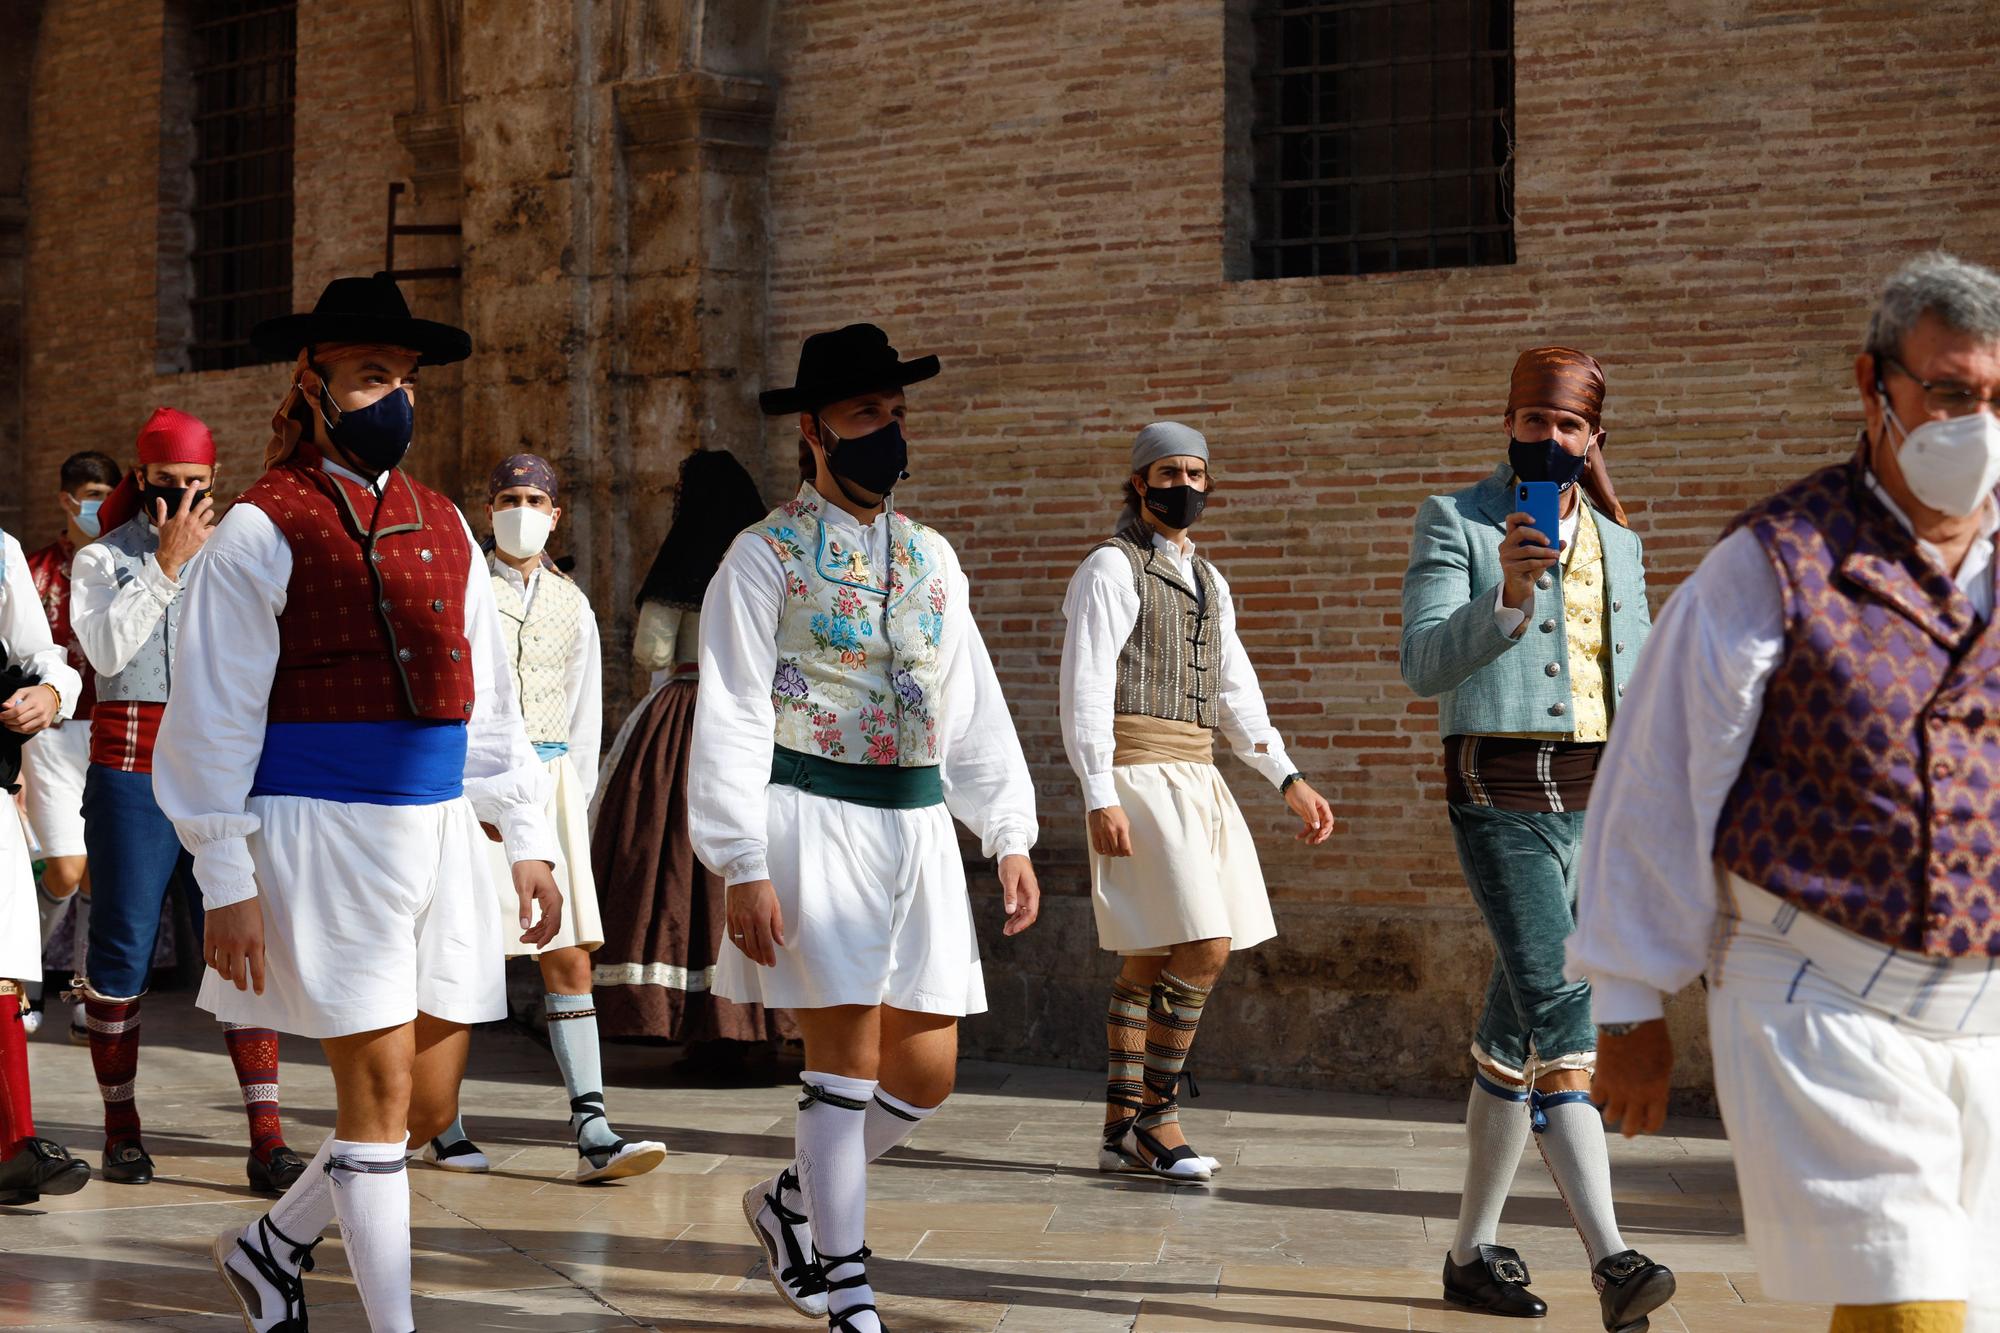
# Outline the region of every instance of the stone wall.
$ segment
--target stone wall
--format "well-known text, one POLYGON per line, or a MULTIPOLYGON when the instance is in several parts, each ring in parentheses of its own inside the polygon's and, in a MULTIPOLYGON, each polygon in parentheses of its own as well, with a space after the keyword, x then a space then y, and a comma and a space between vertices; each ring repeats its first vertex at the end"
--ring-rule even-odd
MULTIPOLYGON (((1086 547, 1109 527, 1129 436, 1149 419, 1179 417, 1209 433, 1221 490, 1199 537, 1235 583, 1243 635, 1295 757, 1334 802, 1343 829, 1322 849, 1299 848, 1276 795, 1226 764, 1264 853, 1282 936, 1237 962, 1208 1022, 1201 1067, 1224 1077, 1437 1091, 1462 1082, 1470 1023, 1491 955, 1464 894, 1444 823, 1434 710, 1397 677, 1398 588, 1417 502, 1482 476, 1501 455, 1505 374, 1522 346, 1557 340, 1586 346, 1608 366, 1610 458, 1663 598, 1743 502, 1848 447, 1857 422, 1850 361, 1874 283, 1900 256, 1936 243, 2000 261, 2000 197, 1990 159, 2000 88, 1988 75, 2000 25, 1984 0, 1902 5, 1735 0, 1646 7, 1603 0, 1520 0, 1516 265, 1354 278, 1238 281, 1243 0, 935 0, 898 14, 861 0, 632 0, 499 9, 461 0, 301 0, 295 304, 336 274, 379 267, 386 183, 409 180, 408 219, 462 224, 464 236, 408 242, 398 264, 463 265, 460 279, 408 286, 418 311, 469 325, 481 354, 462 371, 425 375, 416 471, 469 499, 496 457, 524 447, 554 456, 570 477, 564 549, 604 620, 611 722, 643 683, 626 664, 631 594, 667 524, 677 461, 693 446, 736 448, 778 496, 794 478, 792 427, 756 418, 755 390, 789 382, 802 335, 856 318, 882 323, 905 353, 938 352, 946 373, 912 392, 913 477, 898 497, 959 545, 1044 805, 1045 924, 1019 939, 986 941, 993 1013, 966 1025, 968 1050, 1094 1066, 1109 962, 1091 947, 1081 822, 1055 719, 1062 587, 1086 547)), ((163 80, 177 6, 141 0, 47 0, 33 41, 23 265, 8 270, 0 177, 0 355, 6 351, 8 272, 24 273, 25 541, 53 535, 55 467, 79 447, 123 453, 151 405, 169 401, 208 418, 225 446, 226 485, 252 475, 282 369, 161 375, 163 80)), ((1690 1088, 1706 1079, 1692 995, 1677 1006, 1690 1088)), ((999 916, 989 873, 974 879, 989 929, 999 916)))

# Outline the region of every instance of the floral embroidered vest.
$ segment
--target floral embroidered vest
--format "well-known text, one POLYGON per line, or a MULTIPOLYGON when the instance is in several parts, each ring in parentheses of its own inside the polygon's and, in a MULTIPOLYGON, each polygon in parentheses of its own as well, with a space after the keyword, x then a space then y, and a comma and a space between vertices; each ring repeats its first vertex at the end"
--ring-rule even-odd
POLYGON ((570 736, 571 705, 566 690, 566 674, 570 653, 588 608, 586 597, 573 581, 553 569, 541 569, 533 600, 526 600, 520 586, 500 572, 497 561, 492 561, 492 585, 519 698, 519 704, 530 740, 536 743, 567 743, 570 736))
POLYGON ((1859 458, 1815 473, 1748 511, 1731 526, 1748 528, 1770 559, 1783 594, 1785 653, 1769 680, 1755 739, 1718 821, 1714 854, 1727 869, 1832 923, 1876 942, 1940 957, 2000 956, 2000 623, 1981 623, 1968 599, 1869 490, 1859 458))
POLYGON ((777 632, 778 663, 772 688, 778 746, 843 763, 928 767, 941 763, 938 712, 944 666, 940 646, 947 609, 946 546, 940 535, 896 512, 888 514, 889 569, 873 570, 866 549, 856 547, 846 530, 828 528, 820 517, 827 502, 807 483, 794 498, 751 529, 765 540, 784 565, 786 592, 777 632))

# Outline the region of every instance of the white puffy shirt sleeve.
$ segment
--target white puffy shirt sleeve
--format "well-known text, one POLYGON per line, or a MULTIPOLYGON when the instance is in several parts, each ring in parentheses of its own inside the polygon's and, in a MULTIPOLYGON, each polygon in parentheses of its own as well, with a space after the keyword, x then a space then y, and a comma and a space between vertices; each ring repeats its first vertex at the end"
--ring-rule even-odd
POLYGON ((1665 605, 1631 678, 1592 789, 1578 876, 1577 928, 1568 941, 1566 975, 1592 983, 1594 1016, 1599 1023, 1641 1022, 1662 1016, 1665 996, 1678 992, 1705 969, 1719 898, 1713 851, 1718 818, 1755 738, 1766 685, 1785 652, 1784 613, 1776 574, 1754 534, 1740 528, 1717 545, 1665 605))
POLYGON ((587 806, 594 796, 599 780, 603 727, 601 639, 595 615, 586 598, 583 613, 565 665, 565 692, 570 704, 568 735, 568 756, 584 787, 584 801, 587 806))
POLYGON ((777 631, 785 595, 784 568, 764 539, 753 532, 736 537, 707 588, 701 614, 699 681, 692 732, 687 799, 691 839, 696 855, 728 885, 768 878, 768 791, 777 720, 770 695, 777 662, 777 631))
POLYGON ((5 564, 4 598, 0 598, 0 639, 16 661, 32 668, 61 698, 58 722, 72 716, 83 687, 80 675, 68 662, 66 652, 54 643, 52 633, 23 550, 11 534, 0 535, 0 558, 5 564))
POLYGON ((1117 806, 1118 798, 1112 773, 1115 746, 1114 727, 1117 661, 1137 622, 1140 604, 1127 558, 1117 549, 1103 548, 1087 557, 1072 577, 1063 605, 1066 626, 1060 670, 1060 723, 1066 753, 1084 788, 1087 811, 1117 806))
POLYGON ((1220 605, 1217 622, 1220 641, 1218 699, 1218 726, 1239 758, 1277 788, 1295 771, 1278 731, 1270 724, 1267 706, 1252 665, 1238 635, 1235 610, 1229 586, 1218 571, 1213 571, 1220 605))
POLYGON ((944 632, 947 657, 942 674, 943 698, 941 776, 948 810, 981 840, 982 855, 993 858, 1027 854, 1039 837, 1031 777, 997 675, 969 605, 969 585, 955 554, 947 547, 946 570, 950 610, 944 632))
POLYGON ((525 729, 486 558, 461 513, 460 520, 471 553, 467 573, 465 633, 472 653, 475 704, 469 723, 464 778, 465 792, 480 820, 499 829, 509 864, 536 860, 557 864, 561 858, 545 811, 552 795, 552 782, 525 729))
MULTIPOLYGON (((181 595, 183 585, 162 573, 154 556, 145 556, 139 574, 120 586, 113 552, 94 542, 79 549, 72 560, 70 617, 73 631, 87 659, 99 675, 111 676, 123 671, 151 635, 171 603, 181 595)), ((182 570, 184 577, 193 571, 192 562, 182 570)))
POLYGON ((255 897, 258 892, 247 840, 260 824, 246 806, 263 750, 270 691, 279 655, 278 617, 286 605, 292 557, 289 545, 268 516, 251 504, 233 505, 202 547, 203 577, 188 584, 175 652, 174 681, 155 745, 153 785, 156 799, 190 855, 206 907, 212 910, 255 897))

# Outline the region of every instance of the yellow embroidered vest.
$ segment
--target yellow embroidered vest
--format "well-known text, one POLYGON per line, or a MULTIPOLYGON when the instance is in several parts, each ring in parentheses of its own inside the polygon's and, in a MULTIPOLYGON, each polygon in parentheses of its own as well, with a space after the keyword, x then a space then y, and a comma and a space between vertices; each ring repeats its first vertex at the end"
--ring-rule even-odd
POLYGON ((525 605, 522 590, 497 571, 491 575, 503 633, 515 675, 519 704, 530 740, 539 744, 568 742, 571 706, 565 686, 568 657, 587 610, 587 600, 581 589, 561 573, 543 569, 533 599, 525 605))
POLYGON ((1607 742, 1611 712, 1609 696, 1610 662, 1605 632, 1607 595, 1603 549, 1594 514, 1586 503, 1581 509, 1573 550, 1566 554, 1562 584, 1568 675, 1571 687, 1570 709, 1575 720, 1574 732, 1505 733, 1526 738, 1593 743, 1607 742))

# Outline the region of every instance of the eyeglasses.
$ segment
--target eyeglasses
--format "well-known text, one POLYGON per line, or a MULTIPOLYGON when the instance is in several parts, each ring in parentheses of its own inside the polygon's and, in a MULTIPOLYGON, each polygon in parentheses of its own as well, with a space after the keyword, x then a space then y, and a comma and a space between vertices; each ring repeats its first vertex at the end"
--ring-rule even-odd
POLYGON ((2000 394, 1980 394, 1968 386, 1952 381, 1926 381, 1916 376, 1894 357, 1882 357, 1883 362, 1911 379, 1924 390, 1926 407, 1932 412, 1951 417, 1969 416, 1983 408, 1993 409, 2000 416, 2000 394))

